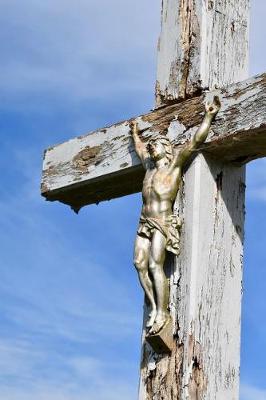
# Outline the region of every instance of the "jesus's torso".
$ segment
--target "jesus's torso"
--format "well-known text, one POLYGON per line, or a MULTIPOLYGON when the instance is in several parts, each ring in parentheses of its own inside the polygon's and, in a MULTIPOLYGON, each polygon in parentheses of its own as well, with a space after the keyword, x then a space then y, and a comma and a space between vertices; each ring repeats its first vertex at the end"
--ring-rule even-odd
POLYGON ((142 195, 143 201, 142 214, 147 217, 158 218, 163 220, 172 214, 172 210, 174 201, 175 200, 180 183, 181 177, 181 168, 175 168, 173 172, 168 168, 154 168, 147 170, 143 183, 142 195))

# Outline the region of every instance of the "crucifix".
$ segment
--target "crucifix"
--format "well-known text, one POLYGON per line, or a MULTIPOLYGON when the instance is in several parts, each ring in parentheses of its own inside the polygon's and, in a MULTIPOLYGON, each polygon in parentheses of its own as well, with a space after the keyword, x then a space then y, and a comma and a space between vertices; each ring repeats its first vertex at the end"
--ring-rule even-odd
MULTIPOLYGON (((156 104, 154 110, 146 114, 88 134, 50 148, 45 152, 42 181, 42 194, 47 200, 64 202, 77 212, 83 206, 141 191, 145 172, 137 148, 137 141, 146 144, 155 161, 158 153, 163 152, 155 138, 159 137, 171 145, 175 154, 182 154, 193 141, 206 116, 205 105, 219 98, 219 111, 208 129, 208 135, 190 155, 189 163, 183 165, 176 200, 171 201, 171 211, 176 218, 175 233, 178 237, 178 255, 168 256, 165 262, 163 280, 167 285, 166 320, 157 319, 150 302, 145 306, 144 317, 139 394, 139 400, 171 400, 180 399, 237 400, 239 396, 240 331, 244 222, 245 164, 254 159, 266 156, 266 74, 247 79, 248 61, 249 0, 162 0, 161 33, 158 45, 158 62, 156 88, 156 104)), ((171 223, 156 221, 157 216, 145 216, 140 221, 140 233, 150 235, 161 230, 161 237, 168 239, 171 223)))

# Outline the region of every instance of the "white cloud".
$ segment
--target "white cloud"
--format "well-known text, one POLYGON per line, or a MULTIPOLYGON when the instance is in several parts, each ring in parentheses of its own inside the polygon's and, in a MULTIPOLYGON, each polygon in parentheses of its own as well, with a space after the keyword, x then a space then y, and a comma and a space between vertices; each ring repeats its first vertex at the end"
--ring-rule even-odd
POLYGON ((77 342, 88 343, 98 342, 108 337, 110 341, 130 337, 134 328, 138 323, 133 312, 128 295, 127 290, 119 280, 114 278, 107 269, 88 258, 88 254, 80 253, 63 240, 61 229, 45 219, 31 208, 26 211, 24 202, 20 203, 14 199, 3 206, 0 202, 1 223, 7 230, 0 235, 1 242, 5 243, 4 236, 15 231, 23 231, 24 241, 31 240, 31 248, 20 248, 19 242, 14 246, 15 254, 11 256, 9 252, 4 251, 2 255, 4 262, 1 268, 2 272, 2 278, 0 284, 1 294, 7 299, 12 297, 13 302, 3 301, 0 307, 10 321, 18 327, 29 329, 32 333, 59 337, 77 342), (21 283, 25 276, 34 281, 28 281, 26 286, 21 283), (55 242, 57 236, 61 237, 60 243, 55 242), (34 267, 37 263, 39 268, 34 267), (45 296, 46 291, 49 297, 45 296))
MULTIPOLYGON (((134 0, 94 1, 79 0, 74 2, 69 0, 51 1, 34 1, 28 0, 21 2, 17 1, 3 0, 1 4, 1 14, 0 18, 2 37, 2 53, 5 53, 5 63, 1 63, 0 70, 1 78, 0 87, 6 103, 12 100, 17 104, 19 99, 31 96, 38 96, 52 95, 56 97, 64 97, 64 103, 89 99, 102 99, 122 93, 136 93, 151 89, 155 82, 156 54, 156 43, 159 32, 160 1, 156 0, 156 4, 151 0, 143 2, 134 0), (151 76, 152 65, 154 72, 151 76)), ((31 104, 27 100, 27 108, 31 104)))
MULTIPOLYGON (((129 379, 121 379, 119 376, 117 365, 110 360, 102 361, 96 358, 88 357, 79 357, 72 358, 66 355, 60 357, 49 349, 43 350, 43 352, 32 350, 32 345, 24 341, 0 340, 0 350, 1 354, 0 363, 0 400, 83 400, 87 399, 94 400, 132 400, 136 398, 136 389, 129 379), (45 363, 49 363, 49 370, 44 368, 45 363)), ((126 367, 120 364, 119 368, 126 367)))
POLYGON ((262 158, 255 161, 254 161, 248 165, 247 170, 247 196, 252 199, 265 202, 266 200, 266 158, 262 158))
POLYGON ((250 29, 251 27, 250 42, 251 43, 250 50, 250 71, 252 75, 261 73, 265 72, 265 59, 264 52, 260 51, 264 48, 265 28, 265 23, 266 5, 265 1, 261 0, 251 0, 251 24, 250 29))
POLYGON ((67 388, 65 383, 63 386, 57 385, 48 385, 44 384, 35 385, 35 387, 28 390, 15 388, 1 388, 0 400, 72 400, 136 400, 137 395, 136 390, 129 385, 124 384, 120 382, 112 383, 108 382, 109 386, 103 384, 102 386, 95 389, 81 389, 67 388))
POLYGON ((252 199, 265 202, 266 200, 266 184, 265 187, 257 188, 248 190, 248 194, 252 199))
MULTIPOLYGON (((35 107, 45 98, 62 99, 65 105, 83 101, 104 100, 126 96, 141 96, 144 92, 152 93, 156 76, 156 45, 160 28, 160 0, 126 0, 104 0, 100 2, 95 0, 59 0, 55 1, 29 0, 22 1, 12 0, 2 0, 0 22, 1 26, 0 41, 0 49, 5 61, 0 66, 1 109, 12 103, 12 107, 26 108, 35 107)), ((264 23, 263 19, 265 4, 258 0, 252 0, 251 49, 251 74, 261 72, 264 68, 264 58, 261 51, 264 36, 261 32, 264 23)))
POLYGON ((24 379, 31 377, 32 368, 33 364, 38 362, 43 358, 42 354, 34 349, 30 345, 27 341, 20 339, 21 340, 0 339, 0 372, 1 380, 14 375, 19 376, 24 379))
MULTIPOLYGON (((127 400, 136 398, 138 360, 139 354, 127 354, 127 348, 139 340, 141 320, 136 313, 136 302, 132 297, 132 291, 119 276, 118 268, 114 271, 110 266, 111 262, 106 265, 98 261, 98 257, 93 256, 91 250, 93 235, 103 240, 103 231, 111 231, 115 236, 115 223, 109 229, 106 225, 106 212, 103 206, 100 213, 95 210, 94 214, 75 216, 65 207, 48 204, 41 198, 39 188, 41 151, 28 138, 28 145, 10 137, 2 138, 4 145, 0 164, 10 177, 5 174, 0 190, 0 232, 1 252, 0 259, 1 275, 0 286, 1 302, 0 307, 1 321, 0 344, 0 400, 127 400), (123 360, 124 356, 128 358, 127 364, 123 360), (115 349, 121 349, 117 355, 115 349)), ((130 258, 127 265, 119 265, 119 269, 129 268, 134 273, 130 258)), ((122 239, 116 247, 122 247, 122 239)), ((103 250, 99 242, 99 253, 103 250)))
POLYGON ((240 400, 265 400, 266 398, 266 389, 261 389, 247 384, 243 384, 242 383, 241 388, 240 400))

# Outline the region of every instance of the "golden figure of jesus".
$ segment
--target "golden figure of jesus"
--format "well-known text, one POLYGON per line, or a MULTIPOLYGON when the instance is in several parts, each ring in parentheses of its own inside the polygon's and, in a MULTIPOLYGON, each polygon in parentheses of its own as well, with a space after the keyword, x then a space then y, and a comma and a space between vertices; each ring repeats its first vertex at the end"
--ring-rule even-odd
POLYGON ((131 123, 131 132, 136 152, 140 158, 146 171, 142 192, 143 203, 140 220, 135 243, 134 264, 137 270, 140 282, 151 307, 151 311, 146 325, 149 334, 156 334, 163 328, 170 318, 168 307, 169 299, 169 291, 168 282, 164 270, 164 265, 166 250, 179 255, 179 227, 178 219, 173 213, 173 206, 181 181, 183 167, 190 157, 206 139, 213 119, 220 108, 219 98, 215 97, 212 103, 207 103, 205 116, 203 121, 191 141, 179 152, 175 152, 168 138, 162 135, 153 136, 147 144, 143 143, 139 136, 138 126, 136 122, 131 123))

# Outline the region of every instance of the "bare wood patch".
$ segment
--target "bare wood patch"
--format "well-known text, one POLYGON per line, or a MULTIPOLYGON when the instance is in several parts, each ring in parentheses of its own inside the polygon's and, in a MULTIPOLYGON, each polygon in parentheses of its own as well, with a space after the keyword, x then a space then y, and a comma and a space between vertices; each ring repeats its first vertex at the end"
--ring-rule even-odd
POLYGON ((170 1, 162 0, 162 27, 158 47, 158 57, 159 55, 156 86, 156 106, 166 105, 175 100, 188 98, 200 93, 206 89, 213 89, 218 86, 224 87, 236 81, 245 79, 247 75, 249 20, 249 0, 235 0, 234 3, 228 1, 198 0, 180 0, 170 1))
POLYGON ((189 399, 200 399, 204 398, 204 393, 207 387, 207 381, 203 370, 202 351, 200 343, 196 341, 194 335, 189 335, 189 358, 191 365, 191 375, 189 381, 188 387, 189 399))
POLYGON ((101 146, 93 146, 95 147, 86 146, 85 148, 81 150, 78 154, 73 157, 73 167, 75 168, 82 173, 82 172, 87 171, 88 167, 91 165, 95 165, 99 164, 102 160, 99 156, 99 154, 101 150, 101 146))
POLYGON ((141 386, 145 392, 140 393, 139 398, 144 400, 166 400, 179 399, 181 394, 182 370, 183 354, 183 345, 176 342, 173 347, 172 354, 160 356, 154 354, 148 345, 144 345, 143 352, 142 367, 141 376, 143 380, 141 386))

